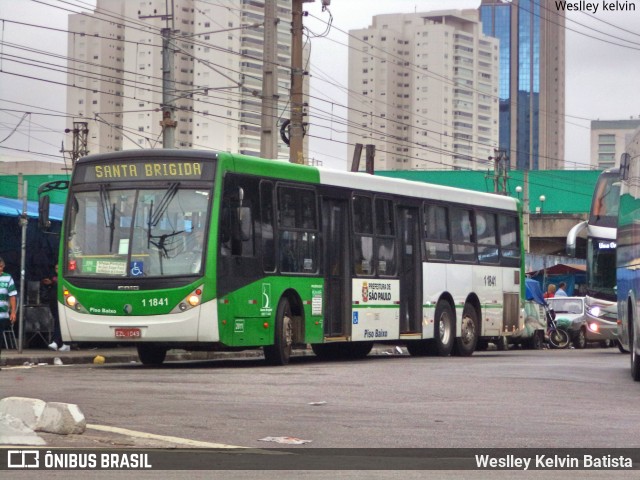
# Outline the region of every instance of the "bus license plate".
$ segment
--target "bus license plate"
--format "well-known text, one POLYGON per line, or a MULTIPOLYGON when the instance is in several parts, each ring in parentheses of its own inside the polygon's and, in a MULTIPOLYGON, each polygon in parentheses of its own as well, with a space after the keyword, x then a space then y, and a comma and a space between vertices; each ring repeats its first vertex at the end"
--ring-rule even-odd
POLYGON ((115 337, 118 338, 140 338, 141 336, 141 330, 138 328, 116 328, 115 331, 115 337))

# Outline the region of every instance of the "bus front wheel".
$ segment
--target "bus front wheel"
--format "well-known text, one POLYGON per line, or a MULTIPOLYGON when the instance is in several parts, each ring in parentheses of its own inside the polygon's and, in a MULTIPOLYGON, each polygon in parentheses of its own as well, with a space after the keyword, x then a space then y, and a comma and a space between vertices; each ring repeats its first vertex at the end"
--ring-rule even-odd
POLYGON ((166 357, 167 349, 153 344, 141 343, 137 345, 138 356, 140 360, 143 365, 161 365, 164 361, 166 357))
POLYGON ((270 365, 285 365, 289 363, 292 348, 293 338, 293 331, 291 307, 288 299, 284 298, 279 301, 276 315, 274 341, 273 345, 264 346, 263 348, 266 362, 270 365))

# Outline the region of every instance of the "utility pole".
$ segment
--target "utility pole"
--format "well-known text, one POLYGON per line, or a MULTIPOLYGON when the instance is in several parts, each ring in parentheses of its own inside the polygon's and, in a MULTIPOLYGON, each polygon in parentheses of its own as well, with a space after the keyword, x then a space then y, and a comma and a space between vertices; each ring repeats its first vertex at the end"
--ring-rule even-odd
POLYGON ((303 23, 302 19, 303 15, 303 3, 309 3, 315 0, 292 0, 292 26, 291 31, 292 35, 291 60, 291 103, 290 144, 290 163, 304 164, 303 144, 304 128, 304 118, 303 79, 305 73, 303 67, 303 23))
POLYGON ((375 144, 367 144, 365 147, 365 163, 366 173, 373 175, 374 173, 375 144))
POLYGON ((24 329, 24 302, 25 296, 22 292, 26 292, 25 285, 26 255, 28 218, 27 214, 28 188, 28 183, 25 179, 22 184, 23 208, 22 213, 20 217, 19 224, 21 228, 21 257, 20 280, 20 293, 18 301, 19 315, 19 331, 18 352, 22 353, 24 329))
POLYGON ((357 172, 359 171, 359 167, 362 149, 363 149, 363 144, 359 143, 356 143, 352 160, 351 172, 357 172))
POLYGON ((507 194, 507 170, 508 158, 504 150, 494 149, 494 156, 488 158, 494 160, 494 193, 505 195, 507 194))
POLYGON ((162 119, 160 123, 163 135, 163 148, 174 148, 175 144, 175 131, 177 124, 175 120, 175 109, 173 92, 175 91, 174 72, 174 53, 175 49, 173 45, 174 18, 174 2, 171 0, 171 13, 168 12, 168 4, 166 14, 157 14, 151 15, 141 16, 139 11, 139 19, 159 18, 166 21, 166 27, 161 29, 162 41, 162 119), (169 28, 169 20, 171 20, 172 26, 169 28))
POLYGON ((264 158, 278 159, 277 129, 277 106, 278 102, 277 87, 278 72, 277 67, 277 29, 279 21, 277 17, 277 0, 265 1, 264 45, 263 58, 262 100, 261 113, 261 139, 260 156, 264 158))
POLYGON ((88 122, 73 122, 73 129, 65 129, 65 133, 73 133, 72 151, 65 151, 63 146, 60 153, 70 153, 71 155, 72 168, 78 159, 84 156, 88 155, 88 122))
POLYGON ((175 144, 175 131, 177 124, 175 120, 175 106, 173 102, 173 97, 174 81, 173 77, 174 73, 174 49, 172 43, 172 31, 169 27, 161 29, 162 39, 162 56, 163 60, 162 71, 162 120, 159 122, 163 132, 163 148, 167 149, 174 148, 175 144))

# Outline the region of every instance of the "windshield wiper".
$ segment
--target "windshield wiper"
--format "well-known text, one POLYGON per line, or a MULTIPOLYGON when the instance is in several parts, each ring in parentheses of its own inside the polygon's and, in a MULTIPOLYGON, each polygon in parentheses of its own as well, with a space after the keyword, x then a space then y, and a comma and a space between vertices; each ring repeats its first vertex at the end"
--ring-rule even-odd
MULTIPOLYGON (((153 236, 151 233, 153 227, 157 226, 176 194, 180 185, 180 182, 175 182, 170 184, 167 190, 159 203, 156 211, 153 210, 154 205, 153 201, 150 202, 150 206, 147 227, 147 232, 148 238, 147 249, 152 244, 157 247, 162 249, 166 257, 168 253, 164 245, 164 240, 159 236, 153 236), (151 238, 160 238, 159 243, 152 242, 151 238)), ((182 232, 176 232, 178 233, 170 234, 172 236, 182 232)))
POLYGON ((177 193, 180 183, 178 182, 173 182, 169 187, 160 201, 157 207, 157 210, 153 216, 152 216, 150 212, 150 225, 154 227, 158 224, 164 214, 169 206, 171 202, 177 193))
POLYGON ((112 252, 113 243, 115 226, 115 216, 116 204, 114 203, 110 206, 110 199, 106 184, 100 184, 100 193, 101 205, 103 210, 103 214, 105 221, 105 227, 108 227, 110 230, 110 241, 109 252, 112 252))

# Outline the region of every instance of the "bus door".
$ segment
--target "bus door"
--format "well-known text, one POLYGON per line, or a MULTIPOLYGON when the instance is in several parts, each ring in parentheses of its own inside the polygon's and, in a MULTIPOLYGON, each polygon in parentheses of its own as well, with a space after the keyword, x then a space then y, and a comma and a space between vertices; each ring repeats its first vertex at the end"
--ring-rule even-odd
POLYGON ((347 201, 335 199, 329 199, 323 198, 322 216, 324 239, 323 245, 324 251, 324 268, 326 279, 325 292, 324 296, 325 302, 324 333, 325 337, 340 337, 350 335, 350 310, 351 288, 349 272, 349 255, 350 251, 348 237, 348 205, 347 201))
POLYGON ((419 235, 419 212, 418 208, 398 207, 399 222, 400 254, 399 276, 400 284, 400 333, 404 334, 421 332, 421 275, 421 261, 419 235))

